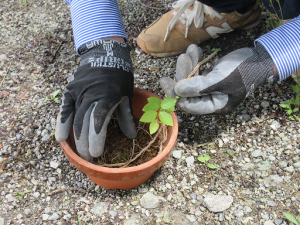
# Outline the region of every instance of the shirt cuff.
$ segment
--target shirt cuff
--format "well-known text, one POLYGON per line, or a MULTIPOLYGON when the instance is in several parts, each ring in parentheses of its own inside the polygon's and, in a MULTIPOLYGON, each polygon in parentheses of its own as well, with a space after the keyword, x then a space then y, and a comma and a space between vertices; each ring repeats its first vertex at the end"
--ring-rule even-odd
POLYGON ((70 4, 72 20, 72 27, 76 50, 77 51, 79 47, 88 42, 104 38, 113 37, 122 37, 127 40, 127 39, 123 22, 119 9, 118 5, 117 0, 66 0, 67 3, 70 4))
POLYGON ((257 42, 261 43, 268 52, 274 63, 277 69, 279 77, 279 81, 283 80, 294 73, 300 69, 300 15, 292 20, 284 24, 255 40, 255 44, 257 42))

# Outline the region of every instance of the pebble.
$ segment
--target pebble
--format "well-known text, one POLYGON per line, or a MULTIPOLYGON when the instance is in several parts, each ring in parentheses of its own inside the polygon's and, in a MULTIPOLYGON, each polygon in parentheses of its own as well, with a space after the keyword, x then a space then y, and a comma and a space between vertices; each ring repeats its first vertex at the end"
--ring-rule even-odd
POLYGON ((260 150, 256 150, 252 152, 251 155, 252 157, 256 158, 262 156, 263 152, 260 150))
POLYGON ((31 213, 31 209, 28 209, 28 208, 24 210, 24 214, 27 215, 29 215, 31 213))
POLYGON ((50 161, 50 167, 56 169, 60 166, 60 163, 56 161, 50 161))
POLYGON ((280 123, 278 121, 274 120, 271 125, 270 127, 274 130, 276 130, 280 127, 280 123))
POLYGON ((109 213, 114 219, 117 215, 117 212, 115 211, 109 211, 109 213))
POLYGON ((8 57, 4 54, 1 54, 0 57, 0 61, 5 61, 7 58, 8 57))
POLYGON ((101 216, 108 211, 108 206, 104 203, 106 202, 98 202, 98 204, 97 202, 91 210, 91 213, 95 215, 101 216))
POLYGON ((182 150, 174 150, 173 153, 173 157, 177 159, 180 159, 181 158, 182 150))
POLYGON ((59 215, 56 213, 54 213, 50 216, 49 216, 48 220, 54 221, 58 219, 59 219, 59 215))
POLYGON ((269 107, 270 103, 268 101, 264 101, 261 103, 261 107, 266 109, 267 108, 269 107))
POLYGON ((15 196, 14 198, 11 194, 7 194, 9 195, 6 195, 6 198, 8 202, 11 202, 15 200, 15 196))
POLYGON ((206 206, 209 210, 209 211, 214 212, 222 212, 229 208, 233 202, 233 197, 231 196, 213 195, 209 195, 204 198, 204 202, 206 206))
POLYGON ((188 167, 194 164, 194 158, 195 157, 191 156, 186 158, 186 162, 188 167))
POLYGON ((3 222, 5 222, 3 217, 0 217, 0 225, 5 225, 5 223, 3 222))
POLYGON ((273 201, 268 201, 268 206, 276 206, 276 203, 273 201))
POLYGON ((49 215, 47 214, 42 214, 42 219, 43 221, 47 221, 49 219, 49 215))
POLYGON ((186 215, 186 217, 189 221, 193 223, 194 221, 195 223, 196 219, 194 215, 186 215))
POLYGON ((40 197, 40 193, 38 192, 34 192, 33 195, 33 197, 38 198, 40 197))
POLYGON ((266 161, 261 162, 263 163, 259 163, 257 164, 259 169, 263 171, 265 171, 271 168, 271 166, 270 162, 266 161))
POLYGON ((163 197, 157 196, 150 192, 146 192, 148 193, 144 194, 140 200, 140 202, 141 206, 147 209, 157 208, 159 206, 160 200, 165 201, 166 201, 163 197))
POLYGON ((274 221, 276 225, 280 225, 282 223, 282 219, 275 219, 275 221, 274 221))
POLYGON ((220 222, 223 221, 224 221, 224 214, 222 213, 220 213, 218 219, 220 222))

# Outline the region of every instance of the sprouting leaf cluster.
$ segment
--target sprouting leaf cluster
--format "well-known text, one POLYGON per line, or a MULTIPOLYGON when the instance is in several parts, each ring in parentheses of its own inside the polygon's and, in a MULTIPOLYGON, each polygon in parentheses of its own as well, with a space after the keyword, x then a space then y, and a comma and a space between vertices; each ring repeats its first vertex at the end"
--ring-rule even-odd
POLYGON ((50 100, 54 101, 55 101, 55 102, 60 104, 62 102, 56 97, 60 92, 60 90, 57 90, 53 92, 50 98, 50 99, 47 97, 46 98, 43 102, 44 103, 50 100))
POLYGON ((207 154, 206 154, 202 157, 198 157, 197 159, 202 163, 206 165, 208 165, 206 166, 211 169, 215 169, 218 167, 215 165, 207 162, 209 161, 211 157, 207 154))
POLYGON ((15 197, 18 198, 23 197, 25 194, 33 192, 32 190, 27 190, 23 192, 19 191, 17 196, 15 197))
POLYGON ((162 102, 159 98, 155 97, 149 97, 151 98, 147 98, 148 102, 144 107, 142 110, 144 113, 142 117, 140 119, 141 122, 150 123, 149 129, 150 133, 151 134, 155 133, 158 129, 161 122, 162 123, 169 126, 173 126, 173 120, 171 114, 175 109, 176 99, 170 98, 165 98, 162 102))
POLYGON ((300 77, 296 78, 295 79, 297 84, 295 85, 291 85, 293 90, 294 91, 296 95, 295 99, 291 99, 285 103, 280 105, 286 112, 291 120, 295 120, 299 121, 300 120, 299 116, 295 115, 295 113, 299 111, 300 99, 300 77))

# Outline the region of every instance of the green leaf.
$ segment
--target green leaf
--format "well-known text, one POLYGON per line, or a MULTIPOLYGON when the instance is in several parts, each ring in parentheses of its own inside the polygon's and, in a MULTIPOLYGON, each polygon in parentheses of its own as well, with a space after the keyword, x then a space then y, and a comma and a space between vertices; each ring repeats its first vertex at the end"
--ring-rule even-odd
POLYGON ((155 133, 158 129, 159 127, 159 123, 157 119, 153 120, 150 124, 149 131, 150 129, 150 134, 151 134, 155 133))
POLYGON ((173 106, 168 109, 165 110, 169 113, 170 113, 175 110, 175 106, 173 106))
POLYGON ((299 109, 300 108, 295 108, 294 107, 293 112, 297 112, 299 109))
POLYGON ((26 190, 25 192, 24 190, 24 194, 34 192, 31 190, 26 190))
POLYGON ((60 90, 57 90, 52 93, 52 97, 55 98, 60 92, 60 90))
POLYGON ((293 90, 295 93, 299 93, 299 86, 297 85, 291 85, 293 90))
POLYGON ((54 99, 54 100, 56 103, 61 104, 61 101, 57 98, 54 99))
POLYGON ((175 99, 178 100, 180 97, 181 96, 176 95, 175 99))
POLYGON ((43 100, 43 104, 44 103, 50 100, 49 98, 48 100, 47 96, 45 100, 43 100))
POLYGON ((295 120, 293 116, 289 116, 289 119, 294 121, 295 120))
POLYGON ((208 162, 207 166, 211 169, 216 169, 217 167, 217 166, 213 164, 209 164, 208 162))
POLYGON ((286 112, 290 115, 291 115, 292 111, 291 109, 286 112))
POLYGON ((150 97, 147 99, 149 103, 152 103, 160 106, 161 104, 161 100, 159 98, 155 97, 150 97))
POLYGON ((161 108, 164 109, 168 109, 174 106, 175 106, 176 102, 176 100, 172 98, 166 98, 162 101, 161 106, 161 108))
POLYGON ((298 216, 297 219, 299 222, 300 224, 300 216, 298 216))
POLYGON ((147 111, 153 110, 151 111, 157 111, 158 110, 160 106, 156 104, 152 103, 147 103, 149 104, 146 104, 142 110, 142 111, 146 112, 147 111))
POLYGON ((141 122, 149 123, 156 119, 157 115, 157 112, 155 111, 150 110, 150 111, 145 112, 143 115, 140 119, 141 122))
POLYGON ((205 155, 204 156, 205 161, 208 161, 210 158, 211 157, 207 154, 205 155))
POLYGON ((290 221, 297 225, 299 225, 299 224, 293 215, 292 215, 288 213, 283 213, 286 218, 290 221))
POLYGON ((278 104, 283 108, 287 108, 287 105, 285 104, 278 104))
POLYGON ((173 121, 172 117, 169 113, 165 112, 159 112, 159 115, 158 113, 160 121, 165 124, 171 126, 173 126, 173 121))
POLYGON ((22 192, 18 192, 18 194, 22 196, 26 194, 22 192))
POLYGON ((221 51, 221 48, 213 48, 212 50, 213 52, 217 52, 221 51))
POLYGON ((205 163, 205 161, 204 157, 199 157, 197 158, 200 162, 205 163))

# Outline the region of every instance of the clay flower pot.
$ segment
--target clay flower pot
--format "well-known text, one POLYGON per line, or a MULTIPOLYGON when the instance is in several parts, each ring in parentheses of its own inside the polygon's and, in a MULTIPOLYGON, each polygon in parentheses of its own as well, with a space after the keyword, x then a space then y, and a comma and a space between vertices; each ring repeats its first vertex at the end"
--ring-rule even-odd
MULTIPOLYGON (((168 133, 167 141, 164 144, 164 150, 157 156, 151 160, 143 164, 137 166, 125 168, 109 168, 96 165, 84 160, 75 153, 76 149, 73 136, 73 131, 72 129, 67 140, 61 143, 64 153, 70 162, 78 169, 87 175, 93 182, 102 187, 109 189, 122 189, 127 190, 138 186, 148 180, 158 168, 159 168, 167 161, 171 154, 176 142, 178 133, 178 122, 175 113, 172 111, 172 115, 174 126, 167 127, 168 133)), ((134 117, 139 119, 143 115, 142 109, 147 102, 147 98, 152 97, 159 97, 154 94, 145 90, 135 88, 133 96, 133 105, 132 105, 134 117)))

